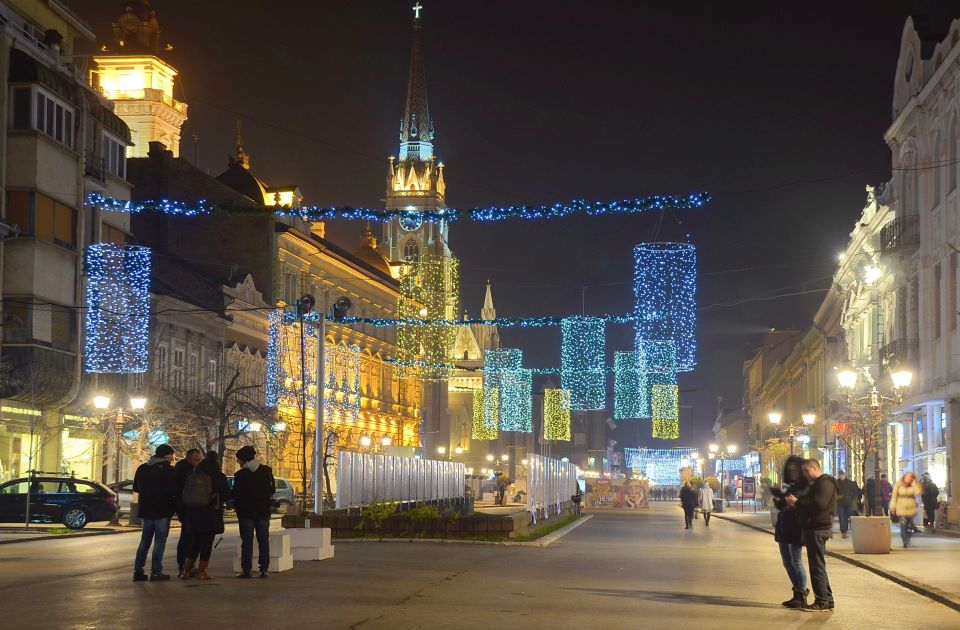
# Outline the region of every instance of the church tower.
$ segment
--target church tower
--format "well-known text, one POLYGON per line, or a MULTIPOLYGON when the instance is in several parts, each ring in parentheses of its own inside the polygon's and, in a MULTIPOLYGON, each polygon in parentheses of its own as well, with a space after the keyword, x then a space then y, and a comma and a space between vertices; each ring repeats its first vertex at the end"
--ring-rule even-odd
POLYGON ((445 221, 435 222, 424 222, 417 212, 426 210, 435 211, 445 209, 445 186, 442 162, 438 161, 434 152, 434 124, 429 112, 422 38, 422 6, 418 3, 413 6, 413 37, 405 109, 400 125, 398 157, 389 157, 387 180, 386 204, 387 210, 408 210, 410 216, 384 223, 383 246, 384 252, 393 265, 400 265, 405 261, 428 257, 432 259, 450 258, 451 254, 448 243, 448 225, 445 221))
MULTIPOLYGON (((174 99, 173 88, 178 71, 159 57, 161 50, 159 21, 148 0, 127 0, 122 3, 123 13, 113 24, 114 42, 113 48, 103 47, 103 54, 93 57, 97 67, 91 71, 91 85, 100 90, 106 98, 115 103, 115 113, 129 126, 133 145, 127 149, 127 157, 147 157, 150 141, 160 141, 178 158, 180 149, 181 127, 187 119, 187 105, 174 99)), ((162 50, 172 50, 168 44, 162 50)))

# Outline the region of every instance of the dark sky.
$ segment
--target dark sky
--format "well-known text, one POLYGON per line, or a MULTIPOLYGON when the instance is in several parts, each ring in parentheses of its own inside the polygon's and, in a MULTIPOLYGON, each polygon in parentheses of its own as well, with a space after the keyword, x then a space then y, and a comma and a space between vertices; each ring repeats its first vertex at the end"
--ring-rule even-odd
MULTIPOLYGON (((703 210, 665 214, 658 230, 659 215, 455 225, 451 230, 452 250, 461 259, 463 306, 476 316, 489 277, 499 316, 579 314, 586 284, 586 313, 622 313, 631 308, 632 246, 644 240, 692 239, 699 249, 699 369, 682 377, 682 444, 700 446, 709 439, 720 395, 726 408, 739 405, 743 352, 771 328, 807 327, 823 292, 723 307, 713 305, 825 288, 865 199, 864 186, 890 179, 890 156, 882 136, 890 122, 894 71, 904 22, 910 13, 943 11, 948 2, 673 2, 498 0, 471 2, 423 0, 429 102, 436 129, 436 151, 447 166, 448 206, 552 202, 574 198, 607 199, 709 190, 716 200, 703 210)), ((225 168, 238 116, 255 173, 270 184, 299 183, 308 204, 383 206, 387 155, 395 154, 408 68, 412 1, 386 0, 254 2, 155 0, 164 39, 176 47, 167 60, 180 69, 179 96, 190 108, 181 151, 192 160, 197 133, 199 166, 215 175, 225 168)), ((523 348, 528 367, 559 364, 559 330, 502 330, 504 344, 523 348)), ((72 0, 68 3, 91 24, 104 44, 111 41, 110 21, 120 15, 120 1, 72 0)), ((632 330, 619 325, 608 332, 608 351, 631 348, 632 330)), ((362 226, 350 224, 327 229, 352 249, 362 226)), ((617 430, 621 446, 632 446, 650 426, 617 430)))

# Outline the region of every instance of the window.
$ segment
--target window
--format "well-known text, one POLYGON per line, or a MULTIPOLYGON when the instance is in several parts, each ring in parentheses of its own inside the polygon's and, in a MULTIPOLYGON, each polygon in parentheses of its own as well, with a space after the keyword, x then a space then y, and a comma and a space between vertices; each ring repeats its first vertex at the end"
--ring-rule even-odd
POLYGON ((942 164, 939 151, 940 141, 939 135, 934 140, 934 151, 932 155, 931 173, 932 187, 932 207, 936 207, 941 202, 941 178, 942 164))
POLYGON ((104 133, 102 137, 102 146, 101 146, 105 169, 109 172, 121 178, 125 178, 126 149, 123 143, 110 134, 104 133))
POLYGON ((188 381, 190 390, 195 392, 198 388, 199 380, 198 381, 199 373, 199 358, 196 353, 192 353, 189 355, 188 366, 188 381))
POLYGON ((207 384, 207 392, 211 395, 215 395, 217 391, 217 360, 209 360, 208 363, 206 376, 207 384))
POLYGON ((165 383, 166 381, 168 362, 168 347, 165 345, 158 345, 156 355, 156 369, 158 373, 158 377, 157 380, 161 383, 165 383))
POLYGON ((419 243, 414 239, 410 239, 404 244, 403 255, 403 260, 414 261, 419 260, 419 243))
POLYGON ((35 129, 42 132, 73 150, 75 145, 74 110, 71 106, 53 96, 38 86, 14 86, 12 90, 12 106, 11 127, 22 129, 35 129))
POLYGON ((934 268, 933 301, 933 335, 935 339, 940 337, 941 331, 941 313, 942 309, 941 298, 941 289, 942 281, 941 264, 938 263, 934 268))
POLYGON ((106 223, 101 223, 101 233, 100 242, 108 242, 120 244, 126 244, 127 240, 127 236, 124 231, 111 225, 106 223))
POLYGON ((42 240, 73 249, 77 244, 76 232, 77 214, 76 210, 40 193, 32 191, 7 191, 8 219, 19 227, 23 235, 31 235, 42 240))
POLYGON ((173 352, 173 360, 172 383, 174 388, 179 389, 183 387, 184 383, 185 352, 184 348, 176 347, 173 352))

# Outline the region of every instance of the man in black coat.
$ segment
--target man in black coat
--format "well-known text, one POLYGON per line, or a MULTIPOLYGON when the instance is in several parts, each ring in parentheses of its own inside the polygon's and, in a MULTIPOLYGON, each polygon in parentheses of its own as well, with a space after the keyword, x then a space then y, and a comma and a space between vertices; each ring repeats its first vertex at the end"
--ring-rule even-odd
POLYGON ((171 517, 176 512, 178 489, 176 483, 176 475, 171 464, 174 451, 169 445, 163 444, 157 447, 155 454, 148 462, 139 466, 134 476, 133 491, 139 494, 139 515, 142 521, 142 534, 135 560, 134 581, 158 581, 169 580, 170 576, 162 572, 162 560, 169 531, 171 517), (148 578, 144 571, 147 556, 152 542, 153 548, 150 577, 148 578))
POLYGON ((187 451, 185 458, 178 461, 174 468, 177 479, 178 516, 180 523, 180 536, 177 547, 178 577, 183 577, 183 571, 185 562, 192 545, 193 539, 192 531, 187 513, 180 500, 182 491, 186 478, 193 472, 203 459, 203 453, 198 449, 192 448, 187 451))
POLYGON ((261 579, 268 577, 270 556, 269 549, 269 528, 275 490, 275 481, 270 467, 260 463, 256 458, 256 450, 251 446, 245 446, 237 451, 237 459, 241 467, 235 474, 232 495, 235 510, 238 518, 241 541, 241 572, 237 577, 250 579, 252 570, 253 538, 255 533, 259 550, 259 566, 261 579))
POLYGON ((811 604, 803 607, 804 610, 828 612, 834 610, 834 601, 826 569, 825 558, 825 546, 832 533, 833 519, 837 506, 838 492, 835 478, 823 473, 817 459, 804 460, 803 473, 811 484, 807 493, 802 496, 786 495, 785 501, 797 509, 807 552, 810 577, 816 600, 811 604))
POLYGON ((939 505, 939 488, 932 479, 928 473, 923 473, 922 480, 922 500, 924 511, 923 525, 933 528, 935 526, 936 512, 939 505))
POLYGON ((847 477, 845 471, 839 470, 837 485, 839 493, 837 507, 842 538, 847 538, 850 521, 851 516, 856 513, 856 508, 860 500, 862 493, 858 485, 852 480, 847 477))

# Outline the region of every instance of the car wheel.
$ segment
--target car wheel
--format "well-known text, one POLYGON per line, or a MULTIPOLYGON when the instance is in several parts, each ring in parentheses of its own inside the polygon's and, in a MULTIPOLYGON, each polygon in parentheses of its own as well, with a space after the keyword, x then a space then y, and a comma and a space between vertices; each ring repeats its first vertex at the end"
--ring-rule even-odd
POLYGON ((275 513, 280 514, 286 514, 292 504, 286 501, 279 501, 275 509, 275 513))
POLYGON ((74 507, 66 509, 62 516, 62 521, 67 528, 74 529, 82 529, 89 521, 89 515, 85 509, 78 507, 74 507))

